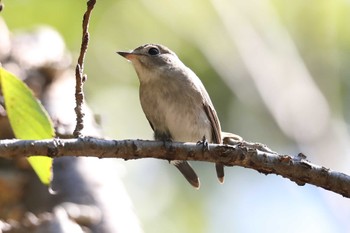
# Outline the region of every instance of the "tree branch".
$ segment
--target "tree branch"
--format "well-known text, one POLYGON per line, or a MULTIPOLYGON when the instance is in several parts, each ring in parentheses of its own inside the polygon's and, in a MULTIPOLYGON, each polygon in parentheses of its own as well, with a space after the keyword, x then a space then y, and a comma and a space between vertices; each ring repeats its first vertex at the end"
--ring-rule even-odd
POLYGON ((52 158, 66 156, 82 156, 104 158, 120 158, 125 160, 147 158, 154 158, 168 160, 186 160, 203 161, 217 163, 221 163, 227 166, 241 166, 247 168, 253 169, 265 174, 273 174, 280 175, 289 179, 299 185, 310 184, 332 191, 346 197, 350 198, 350 176, 339 172, 331 171, 330 169, 313 164, 307 160, 303 153, 296 156, 285 155, 279 154, 258 143, 238 142, 234 145, 225 145, 209 144, 209 150, 203 150, 203 148, 193 143, 166 142, 139 140, 107 140, 88 137, 68 139, 32 140, 0 140, 0 157, 11 159, 18 156, 41 155, 46 155, 52 158))
POLYGON ((75 110, 76 116, 76 127, 73 133, 74 137, 78 137, 83 136, 81 132, 84 127, 83 120, 85 114, 84 114, 82 106, 84 101, 83 84, 87 80, 87 75, 83 74, 84 66, 84 60, 86 52, 88 47, 89 39, 89 33, 88 31, 90 15, 94 7, 96 0, 87 0, 87 9, 83 17, 83 21, 82 26, 83 30, 81 47, 77 65, 75 70, 76 84, 75 96, 76 104, 75 110))

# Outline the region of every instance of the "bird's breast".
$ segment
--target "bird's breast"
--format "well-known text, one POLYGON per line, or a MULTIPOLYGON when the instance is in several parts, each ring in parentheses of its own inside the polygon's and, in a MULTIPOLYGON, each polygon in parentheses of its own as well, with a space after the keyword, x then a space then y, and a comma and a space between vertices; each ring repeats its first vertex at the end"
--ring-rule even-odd
POLYGON ((172 82, 168 82, 167 85, 159 85, 159 83, 153 85, 140 85, 140 99, 143 110, 147 118, 152 125, 155 131, 162 132, 169 132, 174 141, 187 142, 196 142, 200 140, 205 136, 208 141, 211 141, 212 135, 212 127, 209 119, 203 107, 203 102, 201 94, 195 87, 187 85, 173 85, 172 82))

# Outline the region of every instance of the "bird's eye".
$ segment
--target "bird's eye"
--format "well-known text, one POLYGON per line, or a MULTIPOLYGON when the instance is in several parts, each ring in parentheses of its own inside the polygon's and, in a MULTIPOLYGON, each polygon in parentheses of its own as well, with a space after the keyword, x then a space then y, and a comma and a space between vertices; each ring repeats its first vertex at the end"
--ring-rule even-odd
POLYGON ((158 49, 154 47, 153 47, 148 50, 148 54, 153 55, 158 55, 160 53, 159 49, 158 49))

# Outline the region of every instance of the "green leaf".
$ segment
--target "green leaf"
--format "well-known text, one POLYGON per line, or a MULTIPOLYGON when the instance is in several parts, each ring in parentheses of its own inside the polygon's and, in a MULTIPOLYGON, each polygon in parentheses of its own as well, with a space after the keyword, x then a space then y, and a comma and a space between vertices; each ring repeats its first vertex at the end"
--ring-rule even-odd
MULTIPOLYGON (((7 113, 11 126, 17 139, 35 140, 52 138, 55 136, 53 125, 48 114, 39 101, 34 96, 32 92, 25 83, 24 83, 14 75, 2 68, 0 68, 0 85, 4 98, 7 113)), ((45 184, 49 184, 52 177, 52 158, 44 156, 34 156, 27 159, 40 179, 45 184)))

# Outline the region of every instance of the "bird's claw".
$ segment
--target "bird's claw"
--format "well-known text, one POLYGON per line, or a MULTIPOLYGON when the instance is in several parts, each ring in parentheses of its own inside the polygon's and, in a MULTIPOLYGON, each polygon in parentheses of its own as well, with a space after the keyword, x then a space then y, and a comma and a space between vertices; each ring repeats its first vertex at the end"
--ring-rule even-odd
POLYGON ((202 140, 198 141, 197 144, 198 145, 202 145, 203 152, 205 150, 209 150, 209 144, 205 136, 203 136, 202 140))

